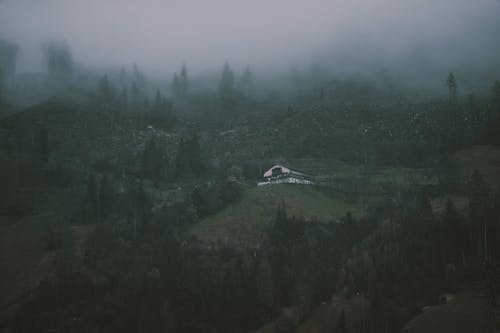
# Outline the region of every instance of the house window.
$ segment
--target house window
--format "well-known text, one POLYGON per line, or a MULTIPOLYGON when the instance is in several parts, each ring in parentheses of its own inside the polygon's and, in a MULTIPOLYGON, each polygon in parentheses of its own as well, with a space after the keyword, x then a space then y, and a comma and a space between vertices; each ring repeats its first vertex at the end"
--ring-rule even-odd
POLYGON ((272 170, 272 176, 274 176, 281 175, 282 173, 282 169, 281 167, 277 167, 273 169, 272 170))

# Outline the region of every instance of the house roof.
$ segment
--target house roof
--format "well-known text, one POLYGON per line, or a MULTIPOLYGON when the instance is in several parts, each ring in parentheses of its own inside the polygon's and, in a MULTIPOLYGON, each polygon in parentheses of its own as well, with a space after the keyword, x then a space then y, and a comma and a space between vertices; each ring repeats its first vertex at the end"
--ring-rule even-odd
POLYGON ((271 177, 272 175, 272 170, 276 168, 281 168, 283 173, 290 173, 291 171, 290 169, 281 165, 274 165, 274 166, 267 170, 263 175, 263 177, 271 177))
POLYGON ((274 166, 267 170, 263 175, 264 178, 271 177, 272 175, 272 170, 276 168, 281 168, 283 174, 290 174, 299 175, 303 176, 310 177, 310 176, 306 174, 295 170, 291 170, 291 169, 282 165, 274 165, 274 166))

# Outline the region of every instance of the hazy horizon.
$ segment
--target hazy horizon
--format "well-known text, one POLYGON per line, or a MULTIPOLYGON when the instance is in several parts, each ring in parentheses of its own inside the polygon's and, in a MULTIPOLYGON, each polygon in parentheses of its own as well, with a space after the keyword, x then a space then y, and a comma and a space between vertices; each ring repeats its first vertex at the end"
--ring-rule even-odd
POLYGON ((402 69, 415 65, 424 68, 468 66, 473 70, 497 71, 500 48, 496 42, 500 33, 500 2, 496 0, 481 0, 472 2, 463 0, 411 1, 383 0, 379 1, 359 0, 355 1, 337 0, 286 1, 282 0, 231 1, 227 0, 201 1, 132 1, 67 1, 60 0, 26 1, 2 0, 0 4, 0 37, 19 44, 18 72, 42 70, 41 44, 48 40, 68 41, 76 63, 99 67, 120 66, 130 67, 134 62, 149 74, 165 74, 178 70, 182 64, 187 64, 191 72, 218 70, 226 60, 239 71, 247 64, 259 70, 284 70, 292 65, 307 66, 313 61, 325 64, 337 71, 362 71, 370 69, 402 69))

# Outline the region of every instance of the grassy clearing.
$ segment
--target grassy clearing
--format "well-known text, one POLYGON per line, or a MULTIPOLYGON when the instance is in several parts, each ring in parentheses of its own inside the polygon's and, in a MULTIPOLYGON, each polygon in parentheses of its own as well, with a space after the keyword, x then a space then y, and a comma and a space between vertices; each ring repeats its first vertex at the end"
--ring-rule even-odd
POLYGON ((366 207, 359 203, 350 203, 341 198, 323 194, 317 187, 286 184, 275 185, 250 188, 244 192, 240 201, 227 207, 220 212, 202 220, 193 227, 192 231, 198 238, 211 240, 220 239, 236 239, 245 240, 249 238, 254 239, 259 236, 267 224, 273 220, 278 205, 284 204, 288 214, 310 220, 315 219, 322 221, 336 221, 350 211, 355 216, 362 215, 366 207))
POLYGON ((322 186, 305 186, 285 184, 250 188, 244 191, 241 201, 227 207, 220 212, 202 220, 192 228, 192 233, 201 239, 216 240, 253 240, 258 239, 265 227, 275 216, 278 205, 284 204, 288 214, 311 220, 315 219, 326 222, 338 220, 348 212, 352 213, 354 217, 362 216, 370 204, 382 200, 387 192, 396 188, 417 185, 429 185, 437 183, 437 179, 428 177, 423 170, 406 168, 369 168, 362 166, 353 166, 333 160, 319 160, 315 165, 316 160, 301 160, 296 163, 306 172, 310 172, 316 166, 314 172, 317 182, 322 186))

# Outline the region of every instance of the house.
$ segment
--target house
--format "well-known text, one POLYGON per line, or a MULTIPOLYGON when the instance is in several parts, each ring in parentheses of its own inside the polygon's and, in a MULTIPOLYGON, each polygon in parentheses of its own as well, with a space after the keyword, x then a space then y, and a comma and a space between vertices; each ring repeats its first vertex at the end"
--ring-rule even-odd
POLYGON ((259 182, 258 185, 259 186, 274 184, 280 184, 285 183, 310 185, 314 184, 311 176, 305 174, 291 169, 281 165, 275 165, 263 173, 264 181, 259 182))

